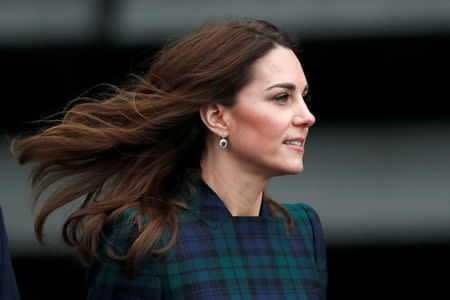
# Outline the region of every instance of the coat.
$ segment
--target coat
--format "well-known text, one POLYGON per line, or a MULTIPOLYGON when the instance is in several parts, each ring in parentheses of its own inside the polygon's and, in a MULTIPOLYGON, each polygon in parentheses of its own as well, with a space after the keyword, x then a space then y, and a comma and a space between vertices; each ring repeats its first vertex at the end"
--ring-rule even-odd
POLYGON ((4 225, 2 211, 0 206, 0 299, 4 299, 13 300, 20 299, 15 278, 13 269, 12 267, 6 231, 4 225))
MULTIPOLYGON (((262 201, 260 215, 252 217, 232 216, 220 198, 198 175, 193 181, 194 193, 181 193, 178 198, 188 204, 189 210, 180 210, 177 214, 179 228, 176 243, 170 250, 162 255, 152 254, 147 257, 134 276, 129 274, 124 262, 111 259, 105 254, 106 248, 111 248, 117 254, 126 254, 130 246, 139 234, 134 218, 138 212, 128 209, 115 220, 107 230, 102 249, 101 259, 92 264, 87 273, 88 285, 88 299, 269 299, 325 299, 326 295, 327 278, 326 253, 321 224, 317 213, 309 206, 303 203, 283 204, 295 218, 295 227, 293 232, 287 232, 285 215, 272 216, 265 200, 262 201)), ((161 239, 156 248, 164 246, 169 238, 161 239)))

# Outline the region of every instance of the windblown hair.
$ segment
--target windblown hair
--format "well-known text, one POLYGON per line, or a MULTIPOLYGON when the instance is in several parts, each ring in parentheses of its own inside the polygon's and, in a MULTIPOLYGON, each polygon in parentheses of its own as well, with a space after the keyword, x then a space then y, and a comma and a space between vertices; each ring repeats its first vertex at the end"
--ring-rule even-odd
MULTIPOLYGON (((38 240, 43 243, 43 230, 46 219, 56 209, 81 198, 83 202, 66 220, 62 229, 63 238, 66 243, 76 248, 83 264, 91 264, 96 257, 102 230, 120 214, 131 207, 139 212, 136 221, 140 229, 139 235, 123 258, 134 271, 149 252, 163 253, 175 244, 178 229, 176 213, 178 209, 188 209, 185 204, 175 201, 175 193, 181 185, 186 184, 187 170, 200 167, 200 159, 205 147, 206 127, 201 120, 199 112, 203 105, 213 102, 231 106, 235 104, 235 96, 252 78, 251 67, 253 63, 277 46, 294 49, 294 44, 289 37, 274 26, 264 21, 228 21, 209 24, 163 49, 146 74, 137 76, 129 88, 114 87, 105 99, 81 102, 65 110, 61 121, 31 137, 13 140, 11 148, 15 153, 20 164, 34 163, 30 176, 33 189, 33 210, 44 191, 55 185, 55 191, 43 202, 35 222, 35 232, 38 240), (161 236, 166 226, 171 228, 171 239, 164 248, 156 249, 152 248, 161 236), (149 222, 143 226, 143 215, 149 216, 149 222)), ((277 215, 281 212, 288 218, 289 230, 293 228, 293 218, 285 208, 270 198, 264 190, 263 199, 268 202, 271 214, 277 215)), ((110 251, 110 257, 119 258, 110 251)))

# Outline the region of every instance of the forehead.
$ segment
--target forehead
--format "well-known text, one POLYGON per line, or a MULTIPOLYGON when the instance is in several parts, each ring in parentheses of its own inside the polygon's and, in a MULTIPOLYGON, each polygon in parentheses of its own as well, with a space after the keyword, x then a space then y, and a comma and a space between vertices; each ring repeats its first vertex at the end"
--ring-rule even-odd
POLYGON ((255 62, 252 68, 252 83, 255 84, 267 85, 282 82, 290 82, 301 88, 306 85, 306 79, 300 62, 293 51, 287 48, 277 46, 255 62))

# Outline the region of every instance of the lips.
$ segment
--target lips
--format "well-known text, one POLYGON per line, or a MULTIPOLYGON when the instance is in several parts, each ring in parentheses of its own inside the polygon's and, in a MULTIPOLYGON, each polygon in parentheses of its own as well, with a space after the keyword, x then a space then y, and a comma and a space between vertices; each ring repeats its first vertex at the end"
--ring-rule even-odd
POLYGON ((296 137, 298 138, 289 139, 284 141, 283 143, 286 144, 296 145, 300 146, 304 144, 305 138, 301 137, 296 137))
POLYGON ((298 138, 289 139, 284 141, 283 144, 285 144, 290 148, 297 151, 303 152, 304 150, 304 144, 305 138, 301 137, 296 137, 298 138))

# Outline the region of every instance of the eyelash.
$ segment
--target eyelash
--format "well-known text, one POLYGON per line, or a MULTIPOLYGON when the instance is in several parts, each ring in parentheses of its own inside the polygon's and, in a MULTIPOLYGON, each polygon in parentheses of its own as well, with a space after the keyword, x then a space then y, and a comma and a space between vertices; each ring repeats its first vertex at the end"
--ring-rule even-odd
MULTIPOLYGON (((286 102, 288 97, 291 96, 287 93, 280 93, 272 98, 272 100, 279 102, 286 102)), ((311 102, 311 95, 307 95, 303 96, 305 103, 308 104, 311 102)))
POLYGON ((271 99, 276 101, 279 102, 285 102, 289 96, 289 94, 287 93, 281 93, 276 95, 271 99))

